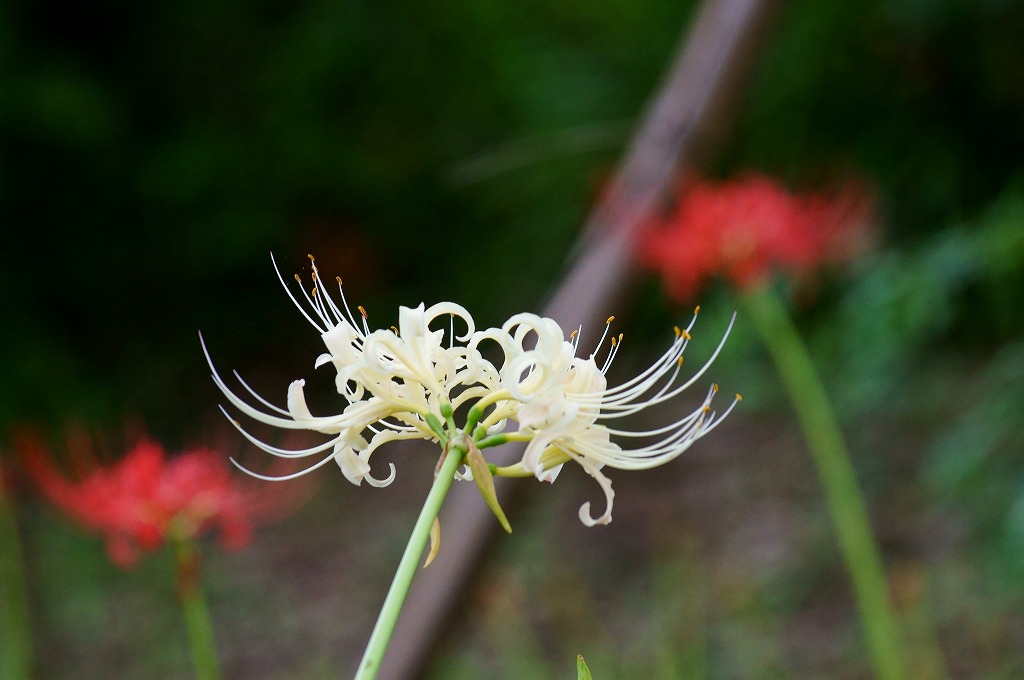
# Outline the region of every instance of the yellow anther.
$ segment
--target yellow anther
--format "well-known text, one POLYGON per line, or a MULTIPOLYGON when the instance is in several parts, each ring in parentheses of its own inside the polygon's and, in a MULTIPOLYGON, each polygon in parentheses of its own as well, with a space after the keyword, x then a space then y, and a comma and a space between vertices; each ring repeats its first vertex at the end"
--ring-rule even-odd
POLYGON ((694 313, 695 315, 699 313, 701 309, 701 306, 699 305, 698 304, 694 310, 694 313))
POLYGON ((616 346, 617 342, 617 339, 613 336, 611 339, 611 344, 613 347, 616 346))
POLYGON ((360 305, 356 307, 360 312, 362 316, 364 319, 368 318, 368 314, 363 306, 360 305))
POLYGON ((738 402, 743 400, 743 398, 741 394, 737 393, 736 395, 736 399, 738 402))
POLYGON ((688 331, 684 330, 682 332, 682 337, 686 340, 692 340, 692 336, 688 331))
POLYGON ((311 254, 307 254, 307 257, 310 259, 311 263, 315 263, 315 259, 313 255, 311 254))
POLYGON ((336 280, 340 287, 342 284, 342 280, 340 276, 336 276, 336 280))
POLYGON ((294 279, 301 284, 301 279, 299 275, 300 274, 294 274, 294 279))
POLYGON ((609 316, 606 321, 606 324, 610 324, 614 319, 615 318, 613 314, 612 316, 609 316))
POLYGON ((702 412, 705 413, 706 413, 710 412, 711 408, 710 405, 706 405, 702 408, 702 412))
POLYGON ((399 335, 399 331, 397 327, 393 325, 390 328, 395 334, 397 336, 399 335))
POLYGON ((683 364, 683 358, 681 355, 677 360, 677 364, 680 368, 683 364))
POLYGON ((717 383, 715 385, 714 383, 712 389, 713 393, 717 393, 719 391, 719 387, 717 383))
POLYGON ((674 326, 674 330, 676 337, 681 337, 682 333, 681 329, 677 326, 674 326))
POLYGON ((577 329, 571 332, 569 339, 570 341, 574 339, 578 333, 578 329, 577 329))
POLYGON ((316 297, 318 293, 318 289, 315 285, 312 289, 311 293, 312 297, 316 297))

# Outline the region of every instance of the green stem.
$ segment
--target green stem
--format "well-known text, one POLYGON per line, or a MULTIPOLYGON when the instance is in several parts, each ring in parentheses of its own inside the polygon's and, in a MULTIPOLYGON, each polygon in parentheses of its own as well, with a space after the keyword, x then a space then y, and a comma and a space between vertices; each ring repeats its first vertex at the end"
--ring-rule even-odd
POLYGON ((902 646, 896 614, 889 598, 882 558, 871 529, 865 501, 858 487, 855 472, 836 418, 808 351, 778 296, 766 286, 746 293, 741 299, 746 312, 765 342, 788 389, 817 468, 840 545, 851 577, 868 650, 878 677, 882 680, 903 680, 907 677, 901 653, 902 646))
POLYGON ((453 446, 448 452, 426 499, 416 522, 357 671, 355 680, 373 680, 379 670, 381 663, 429 536, 430 530, 454 478, 455 473, 466 455, 466 449, 459 446, 453 446))
POLYGON ((197 544, 192 539, 177 539, 174 544, 178 593, 185 617, 189 643, 197 680, 217 680, 220 676, 214 633, 207 606, 200 585, 200 556, 197 544))
POLYGON ((14 508, 3 486, 4 482, 0 476, 0 602, 2 606, 0 613, 0 680, 27 680, 31 675, 32 656, 31 637, 27 589, 23 557, 14 508))

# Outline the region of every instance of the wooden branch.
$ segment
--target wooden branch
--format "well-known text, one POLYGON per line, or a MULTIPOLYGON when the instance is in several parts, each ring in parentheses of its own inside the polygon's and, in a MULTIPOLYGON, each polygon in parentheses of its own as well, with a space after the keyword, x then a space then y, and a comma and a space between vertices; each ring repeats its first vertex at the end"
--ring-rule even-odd
MULTIPOLYGON (((731 106, 753 63, 751 59, 768 23, 770 4, 767 0, 709 0, 702 6, 687 39, 681 44, 657 96, 653 99, 605 199, 588 219, 575 262, 543 311, 566 328, 583 324, 600 326, 626 290, 634 272, 632 253, 640 222, 660 201, 676 177, 677 168, 692 166, 710 151, 735 107, 731 106)), ((446 539, 435 563, 417 575, 378 677, 382 680, 408 680, 419 675, 473 574, 498 523, 486 509, 473 485, 457 485, 446 501, 441 520, 446 539)), ((507 445, 493 450, 488 459, 499 466, 513 463, 522 456, 523 446, 507 445)), ((505 506, 530 480, 511 480, 495 479, 498 494, 505 506)))

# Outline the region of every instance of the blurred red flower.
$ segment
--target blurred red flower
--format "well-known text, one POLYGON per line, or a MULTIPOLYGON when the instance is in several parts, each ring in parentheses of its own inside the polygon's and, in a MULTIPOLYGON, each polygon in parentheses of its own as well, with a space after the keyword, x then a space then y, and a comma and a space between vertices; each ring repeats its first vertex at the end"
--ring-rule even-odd
POLYGON ((166 538, 192 539, 217 528, 224 546, 234 550, 249 543, 254 523, 268 520, 294 509, 299 496, 296 485, 270 492, 269 485, 234 474, 225 457, 208 448, 193 448, 171 458, 159 444, 143 438, 123 458, 109 466, 100 466, 82 439, 72 443, 72 461, 77 469, 76 479, 69 479, 57 468, 39 439, 29 433, 16 437, 16 444, 27 472, 50 502, 84 528, 103 535, 111 561, 122 567, 132 567, 138 560, 140 551, 157 550, 166 538))
POLYGON ((742 290, 761 284, 776 270, 802 275, 826 263, 848 259, 861 250, 866 242, 871 203, 864 186, 848 184, 831 196, 820 194, 791 194, 773 180, 761 175, 749 175, 739 179, 720 183, 698 182, 682 192, 675 209, 667 216, 653 220, 641 237, 638 255, 643 264, 661 273, 669 295, 676 300, 688 302, 706 280, 720 274, 742 290))

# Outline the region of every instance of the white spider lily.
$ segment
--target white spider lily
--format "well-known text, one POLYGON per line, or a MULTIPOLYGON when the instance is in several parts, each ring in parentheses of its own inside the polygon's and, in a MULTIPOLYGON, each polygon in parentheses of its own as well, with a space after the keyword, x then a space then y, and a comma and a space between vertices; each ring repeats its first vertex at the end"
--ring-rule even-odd
POLYGON ((475 331, 473 319, 465 309, 453 303, 439 303, 428 309, 400 307, 398 328, 370 331, 365 310, 358 306, 362 323, 357 323, 338 281, 341 307, 322 289, 323 284, 311 255, 313 287, 309 294, 300 285, 305 305, 294 295, 278 273, 286 292, 309 322, 320 332, 328 351, 316 360, 315 367, 332 364, 337 372, 336 387, 348 404, 339 415, 314 416, 306 404, 303 380, 293 381, 288 388, 286 409, 275 406, 256 393, 236 372, 235 376, 256 405, 232 391, 215 368, 203 344, 215 383, 234 407, 256 421, 284 429, 306 429, 333 436, 328 442, 303 450, 289 451, 272 446, 249 433, 233 418, 232 423, 255 445, 275 456, 290 458, 322 456, 318 462, 284 479, 304 474, 335 459, 347 479, 358 486, 363 480, 374 486, 387 486, 396 476, 393 464, 385 480, 372 477, 368 460, 375 449, 386 442, 403 439, 440 439, 427 418, 439 412, 444 403, 457 407, 467 400, 496 390, 499 379, 496 369, 474 349, 454 344, 454 321, 457 316, 465 323, 468 332, 458 340, 467 340, 475 331), (449 343, 444 347, 444 330, 430 330, 430 323, 439 317, 449 317, 449 343))
POLYGON ((698 408, 675 421, 650 430, 630 430, 614 426, 616 420, 677 397, 701 377, 720 352, 732 326, 732 321, 710 359, 690 379, 677 383, 696 314, 687 329, 676 329, 676 338, 656 361, 634 378, 609 389, 605 375, 621 343, 622 336, 611 338, 611 347, 599 367, 596 355, 608 334, 609 320, 597 348, 586 358, 576 356, 580 337, 574 332, 567 341, 554 321, 531 314, 519 314, 501 327, 480 334, 497 341, 506 354, 501 374, 508 400, 496 404, 493 414, 516 418, 521 429, 509 438, 528 442, 518 470, 505 468, 498 474, 532 474, 545 481, 553 481, 563 463, 574 459, 599 482, 606 497, 606 511, 596 519, 591 516, 589 502, 580 508, 581 521, 589 526, 610 523, 613 494, 610 481, 599 471, 605 466, 628 470, 647 469, 661 465, 679 456, 695 441, 715 428, 741 398, 739 394, 720 417, 711 407, 718 385, 711 386, 698 408), (612 441, 611 437, 639 440, 641 444, 627 449, 612 441), (536 341, 530 349, 525 348, 528 337, 536 341))
POLYGON ((696 410, 653 430, 631 430, 618 426, 617 420, 678 397, 701 377, 721 351, 733 323, 706 364, 687 380, 678 380, 699 307, 686 330, 677 328, 673 342, 650 366, 628 381, 610 388, 605 375, 621 345, 622 335, 610 337, 610 347, 598 361, 613 319, 609 318, 596 348, 587 356, 579 356, 579 328, 567 338, 554 320, 527 313, 515 315, 499 328, 477 331, 470 313, 456 303, 444 302, 428 307, 400 308, 398 328, 370 330, 364 308, 358 307, 359 317, 352 313, 338 280, 340 305, 326 292, 311 256, 312 291, 306 292, 298 275, 301 299, 281 280, 292 301, 321 335, 327 351, 316 359, 315 367, 334 366, 337 391, 347 402, 340 413, 315 416, 306 404, 303 379, 290 383, 285 409, 271 404, 235 374, 246 394, 232 392, 209 360, 213 378, 232 406, 258 422, 286 429, 308 429, 329 436, 325 443, 303 450, 284 450, 265 443, 231 420, 249 441, 273 455, 288 458, 320 457, 309 467, 286 478, 312 471, 334 460, 351 483, 386 487, 396 477, 393 464, 385 478, 371 476, 370 456, 381 444, 402 439, 428 439, 444 445, 461 441, 471 465, 456 477, 476 480, 485 499, 506 526, 490 480, 479 475, 530 476, 553 483, 565 462, 575 461, 598 482, 606 498, 605 512, 593 518, 589 501, 580 507, 580 521, 589 526, 610 523, 614 492, 602 470, 605 466, 627 470, 652 468, 672 460, 712 429, 733 409, 740 395, 719 417, 711 406, 719 387, 711 386, 696 410), (479 451, 506 441, 525 442, 525 450, 518 464, 494 470, 479 451), (487 339, 497 343, 504 355, 500 370, 482 357, 478 346, 487 339), (459 429, 453 421, 456 408, 467 406, 465 427, 459 429), (447 329, 433 330, 431 324, 447 316, 447 329), (467 328, 463 335, 455 336, 456 317, 467 328), (504 433, 509 420, 518 422, 518 431, 504 433))

